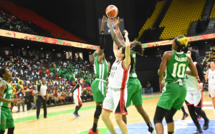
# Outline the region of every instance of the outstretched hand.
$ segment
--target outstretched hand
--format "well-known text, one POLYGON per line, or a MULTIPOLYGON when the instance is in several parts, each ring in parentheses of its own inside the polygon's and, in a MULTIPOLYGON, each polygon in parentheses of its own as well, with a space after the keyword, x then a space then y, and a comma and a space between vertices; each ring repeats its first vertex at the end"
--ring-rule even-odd
POLYGON ((121 20, 118 16, 117 18, 113 18, 115 19, 113 20, 116 27, 120 26, 118 25, 122 22, 122 18, 121 20))
POLYGON ((123 31, 125 35, 124 36, 126 39, 128 37, 129 33, 128 34, 127 30, 125 30, 123 31))
POLYGON ((102 20, 102 24, 106 24, 104 23, 107 21, 107 17, 104 15, 103 14, 102 20))

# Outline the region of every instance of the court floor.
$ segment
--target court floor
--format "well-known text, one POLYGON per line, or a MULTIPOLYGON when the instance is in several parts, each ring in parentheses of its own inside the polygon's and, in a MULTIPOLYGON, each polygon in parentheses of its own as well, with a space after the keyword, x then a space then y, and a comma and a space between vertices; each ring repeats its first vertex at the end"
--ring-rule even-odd
MULTIPOLYGON (((14 113, 13 114, 14 119, 15 123, 15 134, 87 134, 89 129, 92 127, 95 108, 95 102, 87 102, 82 104, 84 105, 79 112, 81 116, 77 119, 73 114, 75 106, 74 104, 52 107, 48 108, 48 118, 43 119, 43 110, 41 109, 40 119, 36 119, 36 110, 32 110, 24 112, 14 113)), ((127 117, 128 127, 129 133, 142 134, 147 134, 147 127, 144 121, 141 117, 136 110, 134 106, 130 106, 128 109, 128 113, 127 117)), ((182 111, 178 111, 174 117, 175 123, 175 129, 176 134, 187 134, 191 133, 196 129, 192 121, 189 116, 186 120, 181 121, 182 115, 182 111)), ((205 134, 215 134, 215 114, 213 111, 211 100, 209 97, 208 92, 204 92, 204 99, 203 108, 207 115, 210 120, 209 130, 204 131, 205 134)), ((154 116, 156 105, 159 98, 160 94, 154 94, 152 95, 143 95, 143 106, 145 110, 148 114, 152 122, 154 116)), ((100 134, 105 134, 109 133, 104 124, 102 120, 99 120, 98 126, 100 134)), ((117 131, 117 133, 120 132, 115 120, 113 114, 111 114, 111 118, 117 131)), ((200 122, 202 124, 205 122, 201 119, 200 122)), ((188 112, 186 108, 184 109, 188 112)), ((165 125, 165 120, 164 123, 165 125)))

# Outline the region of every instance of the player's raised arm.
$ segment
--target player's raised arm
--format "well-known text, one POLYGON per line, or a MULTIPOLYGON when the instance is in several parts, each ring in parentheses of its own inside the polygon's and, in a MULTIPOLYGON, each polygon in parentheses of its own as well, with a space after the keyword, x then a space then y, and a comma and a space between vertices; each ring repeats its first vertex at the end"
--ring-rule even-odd
POLYGON ((125 38, 126 42, 125 45, 126 43, 125 48, 125 58, 123 62, 123 66, 126 70, 130 68, 129 67, 131 63, 130 49, 130 42, 128 36, 128 32, 125 32, 125 38))
POLYGON ((101 34, 99 38, 100 48, 99 50, 95 51, 93 55, 94 57, 98 56, 102 56, 103 59, 104 57, 104 52, 105 42, 104 29, 105 21, 108 19, 104 16, 103 16, 101 24, 101 34))
POLYGON ((119 39, 116 34, 114 29, 113 28, 113 24, 112 26, 113 22, 110 17, 109 19, 108 17, 108 21, 107 21, 109 25, 112 39, 114 42, 120 46, 123 46, 123 44, 119 39))

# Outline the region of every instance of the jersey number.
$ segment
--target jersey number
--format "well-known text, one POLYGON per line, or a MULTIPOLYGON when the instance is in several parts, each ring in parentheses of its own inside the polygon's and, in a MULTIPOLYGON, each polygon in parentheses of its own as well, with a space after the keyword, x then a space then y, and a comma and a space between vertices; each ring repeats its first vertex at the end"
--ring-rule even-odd
POLYGON ((182 64, 176 63, 174 63, 174 66, 172 76, 175 77, 177 76, 179 78, 183 78, 185 76, 185 72, 186 64, 180 63, 182 64))

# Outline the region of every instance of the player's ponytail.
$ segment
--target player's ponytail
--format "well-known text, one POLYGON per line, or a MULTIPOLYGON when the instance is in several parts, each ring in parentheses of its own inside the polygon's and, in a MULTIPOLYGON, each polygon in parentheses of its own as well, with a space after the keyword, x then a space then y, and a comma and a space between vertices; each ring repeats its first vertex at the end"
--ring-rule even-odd
POLYGON ((131 46, 132 46, 131 50, 132 50, 138 55, 143 56, 143 49, 141 43, 142 42, 137 41, 133 41, 132 43, 131 41, 131 46))
POLYGON ((187 36, 181 35, 179 36, 174 39, 175 43, 178 47, 178 49, 179 51, 188 47, 189 38, 185 37, 187 36))

